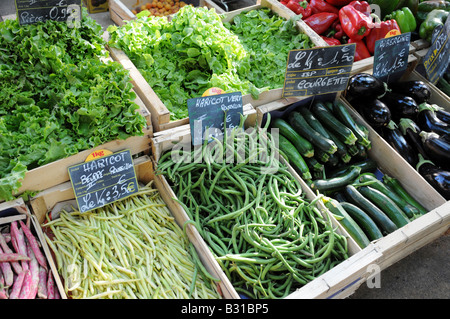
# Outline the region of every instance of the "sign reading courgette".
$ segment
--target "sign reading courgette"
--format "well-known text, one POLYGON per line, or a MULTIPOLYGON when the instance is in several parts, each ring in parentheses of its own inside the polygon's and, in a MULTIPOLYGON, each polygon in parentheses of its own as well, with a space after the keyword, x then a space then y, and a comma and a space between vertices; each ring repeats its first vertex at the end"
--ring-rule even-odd
POLYGON ((70 23, 75 27, 77 22, 81 21, 81 12, 82 0, 15 0, 17 17, 20 25, 33 24, 39 22, 43 22, 47 20, 51 20, 70 23))
POLYGON ((333 46, 308 49, 292 50, 289 52, 285 75, 285 79, 282 96, 284 97, 305 96, 337 92, 345 90, 353 64, 356 44, 346 44, 333 46))
POLYGON ((126 150, 115 153, 100 151, 91 154, 86 162, 69 167, 69 174, 78 206, 80 212, 86 212, 132 195, 138 191, 138 184, 130 151, 126 150))

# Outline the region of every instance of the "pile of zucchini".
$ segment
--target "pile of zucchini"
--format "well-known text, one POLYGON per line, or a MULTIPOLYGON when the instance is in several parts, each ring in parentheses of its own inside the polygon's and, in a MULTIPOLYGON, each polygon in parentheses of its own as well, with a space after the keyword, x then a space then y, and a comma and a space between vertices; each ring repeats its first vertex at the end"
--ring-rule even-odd
POLYGON ((279 128, 279 144, 280 152, 308 183, 312 190, 318 193, 325 205, 354 240, 359 245, 364 248, 372 241, 380 238, 402 227, 414 219, 426 213, 426 209, 406 192, 399 182, 394 178, 384 175, 382 179, 378 179, 375 174, 378 168, 376 163, 368 157, 367 152, 371 147, 367 129, 355 122, 341 101, 337 100, 333 102, 315 102, 310 107, 302 106, 287 115, 286 119, 278 118, 272 121, 272 128, 279 128))

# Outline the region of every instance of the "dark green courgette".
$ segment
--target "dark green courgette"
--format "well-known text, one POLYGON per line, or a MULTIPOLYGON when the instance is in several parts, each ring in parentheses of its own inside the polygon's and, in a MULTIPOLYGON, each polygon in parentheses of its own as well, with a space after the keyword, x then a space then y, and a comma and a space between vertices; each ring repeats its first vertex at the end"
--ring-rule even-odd
POLYGON ((331 132, 328 131, 328 133, 330 137, 330 139, 334 141, 337 147, 337 150, 335 154, 337 154, 342 161, 342 162, 346 163, 350 162, 351 158, 351 157, 349 154, 347 147, 347 145, 342 142, 338 139, 336 135, 331 132))
POLYGON ((377 166, 376 162, 369 158, 365 160, 352 163, 349 165, 345 165, 341 167, 330 172, 327 177, 333 177, 338 176, 344 174, 347 169, 351 166, 359 166, 361 169, 361 174, 364 173, 371 173, 377 170, 377 166))
POLYGON ((322 193, 328 191, 337 191, 343 188, 354 181, 359 175, 361 171, 361 168, 357 166, 352 166, 346 174, 337 177, 326 179, 320 179, 314 180, 310 186, 313 190, 318 191, 322 193))
POLYGON ((305 161, 301 155, 290 141, 281 134, 279 137, 279 148, 282 154, 284 154, 288 161, 301 175, 303 179, 307 180, 312 178, 309 168, 305 161))
POLYGON ((302 115, 298 112, 295 111, 290 113, 289 122, 295 131, 306 139, 312 144, 318 148, 319 148, 325 152, 332 154, 337 151, 337 147, 333 141, 324 137, 312 128, 306 121, 302 115))
POLYGON ((323 103, 317 102, 311 106, 311 110, 314 115, 319 119, 324 126, 332 132, 336 134, 339 139, 346 144, 353 145, 357 141, 357 137, 356 137, 351 129, 346 126, 333 115, 323 103))
POLYGON ((361 185, 366 186, 364 185, 370 186, 380 191, 387 196, 397 204, 404 212, 408 218, 414 218, 414 216, 420 214, 419 210, 414 206, 407 202, 401 197, 389 186, 385 184, 381 181, 377 179, 374 175, 370 174, 361 174, 358 181, 361 185))
POLYGON ((387 196, 380 191, 376 189, 369 186, 364 186, 359 188, 360 193, 370 201, 374 204, 388 216, 390 220, 392 220, 397 227, 400 228, 408 224, 409 220, 402 210, 387 196))
POLYGON ((365 211, 372 219, 382 231, 388 234, 398 229, 394 222, 381 210, 375 205, 360 193, 355 187, 351 185, 347 185, 344 190, 345 195, 349 200, 351 202, 365 211))
POLYGON ((370 244, 370 240, 358 224, 355 222, 338 201, 332 198, 327 197, 323 199, 324 204, 333 215, 337 216, 336 219, 361 248, 365 248, 366 246, 370 244))
POLYGON ((416 200, 405 190, 397 179, 393 177, 389 176, 385 174, 383 177, 383 182, 396 192, 399 196, 412 205, 417 208, 422 215, 427 213, 428 211, 416 200))
POLYGON ((310 157, 314 156, 314 148, 312 144, 307 140, 296 132, 286 121, 280 118, 277 118, 272 121, 271 127, 279 129, 279 133, 285 137, 295 146, 302 156, 306 157, 310 157))
POLYGON ((341 120, 344 125, 351 129, 357 138, 357 142, 370 150, 371 144, 370 140, 367 137, 364 131, 360 129, 359 125, 356 123, 345 106, 342 101, 336 100, 334 103, 334 112, 339 120, 341 120))
POLYGON ((347 202, 341 202, 342 206, 345 210, 355 221, 361 228, 370 240, 375 240, 383 237, 382 233, 376 224, 362 209, 355 205, 351 203, 347 202))

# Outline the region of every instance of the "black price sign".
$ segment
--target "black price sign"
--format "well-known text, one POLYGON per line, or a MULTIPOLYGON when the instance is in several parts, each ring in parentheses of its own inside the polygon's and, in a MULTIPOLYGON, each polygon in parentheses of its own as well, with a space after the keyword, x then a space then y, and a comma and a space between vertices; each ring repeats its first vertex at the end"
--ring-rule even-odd
POLYGON ((131 155, 128 149, 123 151, 111 154, 69 167, 69 174, 72 184, 80 212, 86 212, 132 195, 138 191, 138 184, 131 155))
POLYGON ((409 49, 411 37, 411 32, 393 36, 385 38, 376 41, 374 53, 373 76, 383 81, 387 81, 388 77, 393 76, 402 75, 408 66, 408 61, 409 49))
POLYGON ((21 25, 32 24, 49 20, 72 23, 74 26, 76 21, 81 21, 81 12, 82 0, 15 0, 16 10, 17 16, 21 25))
POLYGON ((353 64, 356 44, 347 44, 334 46, 318 48, 297 50, 291 50, 289 53, 286 70, 285 80, 282 97, 305 96, 337 92, 345 90, 353 64))
POLYGON ((242 96, 241 92, 235 92, 233 93, 228 93, 201 97, 190 99, 187 101, 191 132, 191 136, 193 145, 201 145, 206 138, 210 141, 212 137, 221 138, 224 132, 224 129, 231 129, 239 125, 241 117, 243 113, 242 96))
POLYGON ((447 20, 444 26, 440 25, 435 28, 433 34, 432 40, 433 42, 423 60, 423 64, 429 81, 435 85, 444 74, 449 66, 450 62, 450 44, 449 40, 450 28, 450 19, 447 20))

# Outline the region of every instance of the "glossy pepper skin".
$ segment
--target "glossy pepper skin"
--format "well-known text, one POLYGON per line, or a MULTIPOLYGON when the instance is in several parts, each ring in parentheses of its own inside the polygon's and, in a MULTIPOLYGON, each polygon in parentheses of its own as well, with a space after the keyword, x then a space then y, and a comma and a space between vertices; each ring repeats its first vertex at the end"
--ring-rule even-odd
POLYGON ((334 6, 330 4, 324 0, 310 0, 310 6, 312 10, 312 14, 314 14, 322 12, 326 12, 338 14, 339 10, 334 6))
POLYGON ((355 62, 371 57, 371 55, 364 41, 365 40, 355 40, 350 38, 348 42, 349 43, 355 43, 356 45, 354 58, 354 62, 355 62))
POLYGON ((348 4, 354 7, 354 8, 363 13, 367 16, 370 16, 371 12, 370 4, 366 1, 353 1, 348 4))
POLYGON ((375 46, 375 42, 380 39, 384 38, 388 32, 392 30, 396 30, 400 31, 400 29, 396 21, 397 20, 391 19, 393 20, 382 21, 378 22, 376 27, 373 28, 370 33, 365 39, 366 44, 367 48, 372 55, 374 54, 375 46))
POLYGON ((325 36, 330 37, 332 37, 336 39, 341 40, 344 35, 344 33, 341 25, 339 19, 335 20, 337 21, 334 21, 331 27, 331 31, 325 36))
POLYGON ((338 15, 333 13, 323 12, 319 12, 321 13, 314 14, 307 18, 302 20, 307 24, 307 25, 313 29, 317 34, 321 35, 325 32, 326 32, 336 19, 338 19, 338 15))
POLYGON ((411 32, 415 30, 417 26, 416 19, 413 14, 411 10, 407 7, 403 7, 403 8, 395 11, 385 17, 386 21, 387 20, 395 19, 402 33, 404 33, 411 32))
POLYGON ((418 4, 417 9, 416 17, 418 25, 419 24, 420 24, 425 20, 427 16, 432 10, 439 9, 446 11, 450 11, 450 1, 438 0, 431 0, 427 1, 422 1, 418 4))
POLYGON ((338 39, 330 37, 321 36, 321 37, 325 42, 331 46, 338 45, 342 44, 341 43, 338 39))
POLYGON ((343 30, 347 36, 355 41, 361 40, 370 33, 371 29, 375 26, 371 18, 355 8, 354 6, 350 5, 346 5, 340 9, 339 14, 339 19, 342 26, 343 30))
POLYGON ((439 25, 444 25, 449 15, 449 12, 444 10, 439 9, 435 9, 430 12, 425 20, 420 26, 419 30, 419 34, 421 38, 431 42, 431 38, 433 33, 434 28, 439 25))
POLYGON ((296 14, 298 15, 301 14, 302 18, 306 18, 310 16, 312 14, 312 10, 308 2, 304 0, 303 1, 295 0, 290 0, 284 5, 296 14))
POLYGON ((338 6, 338 7, 347 5, 351 2, 353 1, 351 0, 324 0, 328 3, 334 6, 338 6))

